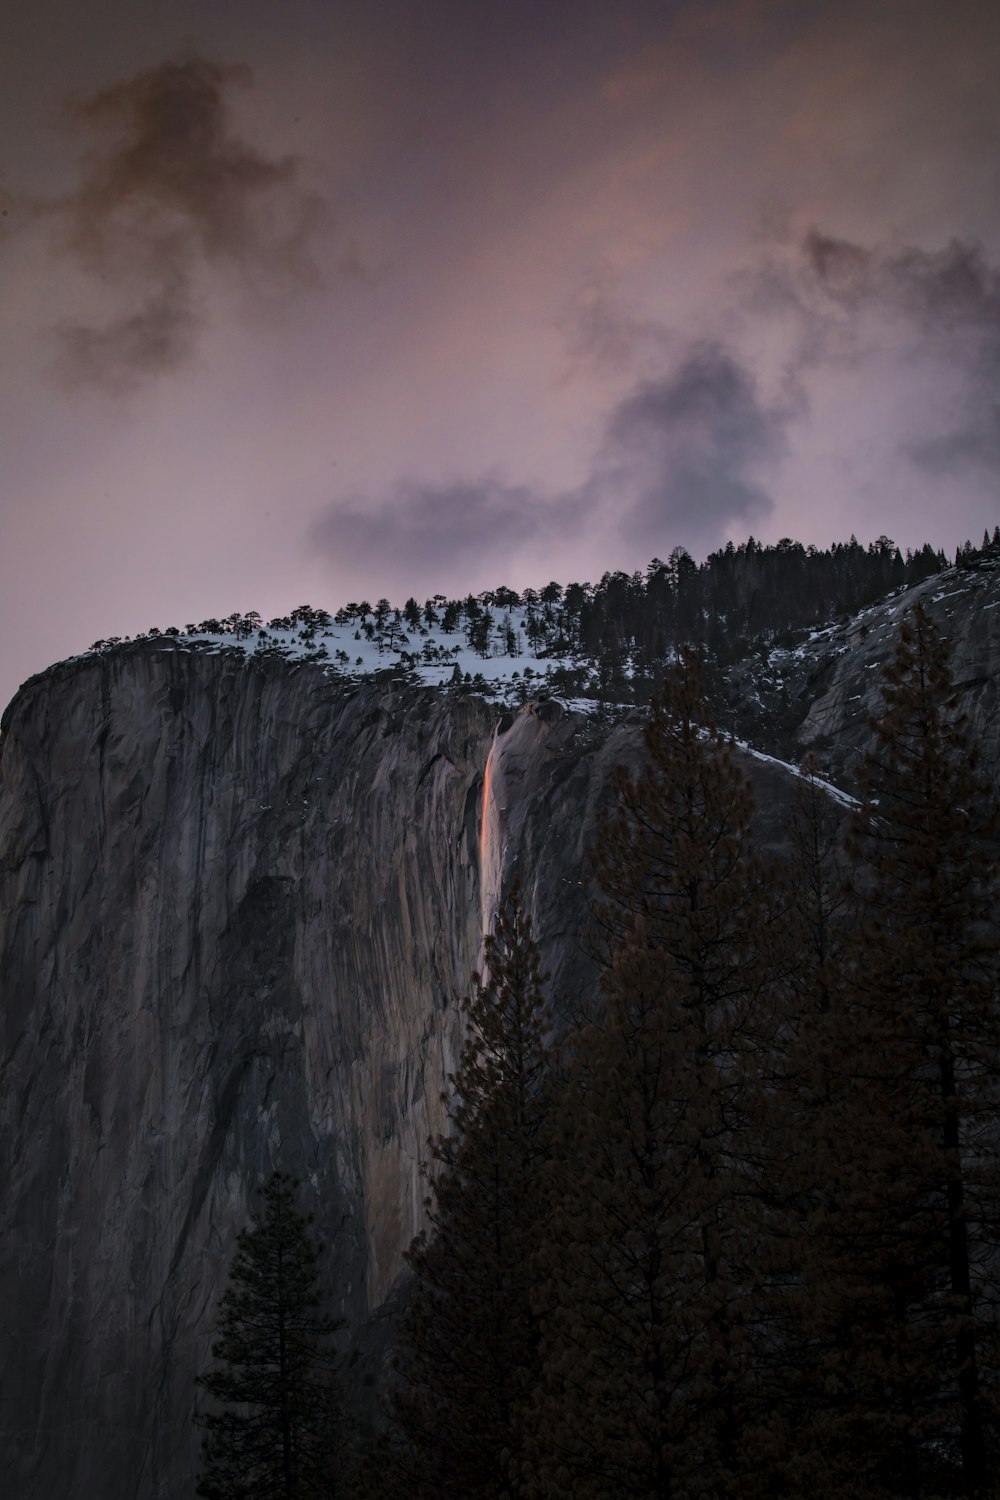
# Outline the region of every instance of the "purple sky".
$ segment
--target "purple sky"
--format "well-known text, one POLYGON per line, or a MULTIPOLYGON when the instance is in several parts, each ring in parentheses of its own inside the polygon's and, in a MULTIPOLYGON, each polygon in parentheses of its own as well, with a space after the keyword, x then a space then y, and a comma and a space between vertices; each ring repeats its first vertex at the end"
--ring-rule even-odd
POLYGON ((267 616, 296 606, 590 578, 686 547, 698 558, 729 539, 794 537, 824 545, 850 534, 953 547, 1000 522, 1000 9, 993 0, 688 0, 492 0, 239 0, 39 1, 2 8, 0 48, 8 66, 0 111, 1 700, 28 674, 103 637, 255 607, 267 616))

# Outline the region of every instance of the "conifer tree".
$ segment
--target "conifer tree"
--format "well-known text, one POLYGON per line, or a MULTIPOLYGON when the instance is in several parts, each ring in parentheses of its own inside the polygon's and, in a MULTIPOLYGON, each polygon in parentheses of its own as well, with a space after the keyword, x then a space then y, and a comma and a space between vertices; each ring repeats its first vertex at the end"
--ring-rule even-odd
POLYGON ((335 1471, 341 1424, 332 1360, 325 1342, 342 1324, 321 1314, 317 1272, 320 1249, 309 1235, 309 1222, 295 1208, 296 1179, 276 1171, 262 1189, 263 1208, 239 1235, 228 1287, 220 1303, 217 1340, 211 1350, 219 1367, 199 1377, 197 1383, 222 1409, 201 1410, 195 1418, 206 1431, 204 1464, 196 1492, 207 1500, 335 1500, 338 1490, 335 1471))
POLYGON ((996 829, 996 804, 979 778, 951 683, 947 648, 928 615, 917 605, 902 623, 894 658, 884 673, 882 715, 872 723, 876 743, 860 771, 862 799, 853 823, 851 851, 862 866, 858 877, 857 958, 824 1062, 829 1078, 819 1112, 821 1170, 812 1228, 823 1253, 812 1267, 811 1317, 820 1340, 829 1467, 841 1466, 845 1494, 850 1472, 864 1474, 884 1492, 914 1497, 992 1494, 996 1476, 998 1263, 1000 1055, 995 871, 988 848, 996 829))
POLYGON ((845 1454, 842 1431, 831 1416, 848 1395, 830 1375, 829 1355, 837 1333, 829 1316, 830 1248, 825 1215, 831 1202, 827 1183, 839 1175, 830 1158, 850 1153, 855 1142, 843 1133, 844 1082, 840 1066, 831 1064, 842 1052, 853 915, 847 887, 843 842, 848 813, 835 794, 819 779, 815 761, 809 756, 801 767, 788 829, 788 853, 781 866, 780 954, 772 1000, 775 1022, 772 1047, 765 1063, 765 1121, 757 1162, 758 1177, 766 1196, 765 1282, 760 1307, 769 1335, 760 1348, 758 1382, 772 1421, 791 1436, 784 1449, 782 1479, 788 1493, 828 1497, 861 1494, 854 1459, 845 1454))
POLYGON ((529 1258, 536 1232, 535 1179, 541 1147, 540 1131, 549 1061, 549 1025, 538 953, 516 881, 484 946, 484 975, 474 975, 474 992, 464 1003, 466 1036, 447 1102, 452 1131, 431 1144, 435 1167, 428 1207, 429 1230, 418 1235, 406 1256, 417 1280, 400 1342, 393 1415, 402 1443, 395 1455, 399 1491, 412 1497, 505 1497, 517 1495, 517 1409, 530 1383, 535 1344, 534 1322, 529 1305, 529 1258))
POLYGON ((788 980, 796 999, 795 1009, 800 1018, 830 1013, 842 978, 848 933, 849 904, 845 887, 845 858, 842 849, 847 810, 836 802, 830 788, 820 780, 816 760, 810 754, 801 765, 788 829, 790 853, 784 867, 788 880, 787 913, 789 928, 786 943, 791 961, 788 980))
POLYGON ((1000 1190, 996 1127, 1000 1095, 1000 1011, 998 1007, 996 872, 988 845, 997 828, 997 804, 978 775, 964 720, 959 715, 948 663, 948 647, 919 603, 902 622, 894 659, 884 672, 882 716, 873 724, 877 743, 861 770, 862 803, 854 825, 854 845, 872 872, 858 976, 861 997, 880 1041, 886 1036, 902 1068, 895 1097, 911 1148, 907 1213, 897 1222, 895 1255, 921 1293, 911 1304, 908 1348, 917 1347, 913 1370, 903 1369, 909 1436, 923 1451, 951 1452, 965 1495, 984 1495, 993 1469, 988 1453, 995 1406, 986 1380, 996 1378, 998 1269, 995 1256, 1000 1190))
POLYGON ((753 1167, 759 1114, 758 1055, 768 1044, 769 912, 763 876, 750 847, 751 792, 730 745, 709 723, 696 657, 684 652, 654 709, 646 731, 647 762, 638 775, 617 774, 617 802, 595 841, 596 952, 603 966, 604 1012, 575 1038, 559 1110, 553 1111, 544 1243, 536 1254, 536 1301, 541 1323, 541 1375, 530 1418, 531 1439, 524 1471, 527 1494, 609 1500, 623 1496, 752 1495, 774 1464, 776 1435, 759 1409, 754 1386, 761 1214, 753 1167))

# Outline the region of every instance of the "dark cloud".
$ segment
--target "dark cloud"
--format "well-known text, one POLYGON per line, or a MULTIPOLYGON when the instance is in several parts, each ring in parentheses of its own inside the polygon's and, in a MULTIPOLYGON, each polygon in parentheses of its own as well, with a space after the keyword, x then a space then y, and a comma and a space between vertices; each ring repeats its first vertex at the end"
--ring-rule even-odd
POLYGON ((995 395, 1000 383, 1000 271, 989 261, 982 245, 954 239, 939 249, 865 245, 813 228, 789 254, 775 254, 737 280, 743 308, 770 323, 784 321, 791 334, 792 349, 785 372, 786 389, 806 407, 811 378, 824 367, 852 369, 859 381, 890 381, 903 390, 909 372, 922 371, 938 394, 930 406, 925 391, 903 415, 903 430, 897 437, 897 450, 909 461, 940 476, 966 477, 971 468, 991 476, 1000 473, 1000 414, 995 395), (892 375, 886 376, 886 361, 891 361, 892 375))
POLYGON ((545 496, 527 486, 486 478, 435 486, 405 482, 382 504, 353 499, 328 507, 310 527, 309 543, 336 561, 368 568, 399 581, 489 561, 499 572, 515 560, 571 537, 576 542, 582 529, 616 533, 629 546, 665 553, 678 543, 705 552, 725 541, 732 526, 758 526, 774 507, 760 476, 782 454, 785 414, 763 406, 750 375, 731 353, 717 345, 704 345, 690 351, 677 368, 658 379, 642 382, 609 413, 588 479, 576 489, 545 496))
POLYGON ((814 228, 807 233, 802 246, 803 259, 810 273, 826 292, 842 301, 856 304, 870 288, 871 253, 862 247, 845 240, 824 234, 814 228))
POLYGON ((988 264, 982 246, 953 240, 940 251, 930 252, 912 247, 893 252, 880 252, 811 229, 803 244, 803 260, 816 285, 839 305, 856 310, 875 307, 906 317, 929 335, 973 331, 1000 341, 1000 273, 988 264))
POLYGON ((689 547, 709 549, 724 540, 732 525, 760 525, 774 506, 762 482, 764 471, 782 455, 787 414, 763 405, 751 375, 732 353, 715 343, 692 349, 678 367, 658 380, 644 382, 610 414, 589 488, 601 494, 605 504, 621 504, 621 530, 627 538, 648 547, 662 547, 679 540, 689 547))
POLYGON ((581 505, 574 496, 545 502, 532 489, 489 476, 437 485, 401 482, 389 498, 377 504, 357 497, 327 508, 309 528, 309 543, 337 561, 365 568, 377 575, 402 580, 419 576, 431 578, 444 561, 470 568, 488 555, 500 570, 526 548, 539 545, 581 505))
POLYGON ((965 387, 959 414, 936 413, 941 430, 907 442, 905 451, 914 462, 942 474, 972 467, 1000 473, 1000 410, 995 395, 1000 379, 1000 272, 989 263, 981 246, 954 239, 938 252, 911 247, 890 251, 871 249, 812 230, 805 240, 802 253, 808 278, 817 292, 856 320, 877 317, 901 324, 914 350, 919 356, 938 360, 965 387))
POLYGON ((933 473, 944 475, 968 469, 979 469, 995 474, 1000 473, 1000 402, 984 400, 972 421, 957 424, 949 431, 931 438, 911 443, 907 450, 913 460, 933 473))
POLYGON ((63 324, 58 330, 61 348, 57 371, 70 384, 94 383, 116 392, 177 367, 192 355, 197 340, 196 283, 206 267, 215 267, 289 291, 316 281, 309 248, 324 214, 319 199, 301 189, 296 159, 267 157, 232 133, 227 91, 252 80, 248 69, 195 57, 165 63, 74 103, 68 111, 72 127, 97 136, 100 144, 83 157, 81 180, 73 193, 47 209, 54 219, 56 250, 105 283, 119 288, 132 305, 104 322, 83 320, 63 324))
POLYGON ((58 378, 70 387, 86 384, 97 385, 110 395, 122 395, 133 389, 139 376, 166 373, 184 364, 194 353, 198 326, 189 284, 183 278, 173 282, 167 281, 138 309, 101 325, 67 324, 59 329, 60 347, 55 369, 58 378))

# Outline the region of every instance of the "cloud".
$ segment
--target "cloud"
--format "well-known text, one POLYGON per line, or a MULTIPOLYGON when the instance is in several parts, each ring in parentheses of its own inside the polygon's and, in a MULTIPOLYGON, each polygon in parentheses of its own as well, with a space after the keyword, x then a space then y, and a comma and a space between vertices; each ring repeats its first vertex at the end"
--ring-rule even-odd
POLYGON ((989 265, 981 246, 954 239, 940 251, 930 252, 912 246, 891 252, 872 249, 825 234, 813 227, 806 236, 801 249, 805 265, 816 286, 840 306, 854 310, 876 307, 906 318, 928 335, 983 332, 1000 342, 1000 273, 989 265))
POLYGON ((947 474, 972 468, 984 470, 993 474, 1000 472, 1000 402, 984 400, 974 419, 954 426, 951 430, 931 438, 910 443, 907 451, 914 461, 932 473, 947 474))
POLYGON ((378 503, 356 496, 324 509, 309 528, 308 544, 337 561, 402 581, 408 577, 432 579, 444 562, 469 572, 487 556, 500 570, 525 549, 543 544, 580 504, 578 497, 566 496, 546 501, 526 485, 512 485, 493 475, 434 485, 401 480, 390 496, 378 503))
POLYGON ((781 457, 786 413, 762 405, 751 375, 731 352, 714 343, 691 348, 677 366, 659 378, 642 381, 608 413, 587 478, 577 487, 550 495, 491 476, 437 485, 403 481, 380 503, 355 496, 326 507, 309 528, 308 544, 338 563, 375 571, 400 583, 418 576, 431 581, 445 569, 468 575, 487 560, 495 573, 555 546, 565 553, 589 531, 597 538, 610 535, 628 546, 664 554, 677 544, 705 552, 725 542, 731 529, 759 525, 774 508, 761 476, 781 457))
POLYGON ((857 303, 870 289, 870 274, 873 258, 871 252, 851 242, 828 235, 812 227, 805 237, 802 246, 802 254, 805 264, 815 280, 830 295, 845 303, 857 303))
POLYGON ((981 246, 954 239, 938 252, 911 247, 888 251, 865 247, 812 230, 803 243, 803 260, 814 290, 858 323, 876 317, 901 327, 913 353, 946 366, 963 387, 960 409, 949 422, 947 409, 936 416, 945 425, 936 433, 907 441, 904 450, 915 463, 941 474, 972 468, 1000 472, 1000 408, 994 396, 1000 381, 1000 272, 989 263, 981 246))
POLYGON ((642 383, 610 413, 588 488, 606 506, 621 505, 621 533, 631 541, 660 548, 677 541, 705 551, 725 540, 730 527, 759 525, 774 508, 762 478, 783 453, 786 411, 765 407, 749 372, 731 351, 714 342, 694 347, 671 373, 642 383))
POLYGON ((781 326, 787 338, 787 359, 782 374, 790 400, 798 399, 804 410, 823 371, 850 371, 856 387, 866 385, 877 395, 897 393, 892 439, 895 454, 933 475, 965 480, 973 469, 991 480, 1000 470, 1000 409, 994 396, 1000 382, 1000 274, 980 244, 955 238, 938 249, 865 245, 813 227, 796 244, 774 251, 736 280, 741 315, 748 311, 768 338, 781 326))
POLYGON ((116 393, 174 369, 193 357, 199 326, 197 287, 202 274, 213 267, 239 273, 246 285, 261 280, 288 293, 317 282, 309 248, 324 215, 322 202, 299 185, 299 163, 292 157, 269 158, 232 132, 227 95, 232 86, 251 83, 250 70, 194 56, 164 63, 72 104, 68 112, 73 129, 96 135, 100 143, 83 157, 77 189, 45 210, 54 223, 54 249, 100 283, 113 286, 130 305, 103 318, 68 319, 58 326, 57 374, 69 385, 94 384, 116 393))
POLYGON ((675 343, 670 331, 656 319, 638 316, 627 307, 619 292, 620 279, 605 266, 599 269, 574 293, 557 323, 565 337, 571 373, 617 373, 662 365, 675 343))
POLYGON ((56 369, 61 382, 71 387, 87 384, 100 386, 107 394, 123 395, 133 388, 139 378, 168 372, 188 362, 196 346, 197 320, 187 279, 166 280, 139 308, 99 326, 69 322, 60 328, 60 349, 56 369))

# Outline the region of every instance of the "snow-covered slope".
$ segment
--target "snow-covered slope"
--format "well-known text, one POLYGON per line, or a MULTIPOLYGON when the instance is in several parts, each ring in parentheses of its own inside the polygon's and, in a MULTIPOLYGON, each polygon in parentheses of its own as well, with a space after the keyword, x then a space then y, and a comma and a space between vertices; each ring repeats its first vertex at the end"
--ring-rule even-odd
MULTIPOLYGON (((537 610, 520 604, 497 608, 486 599, 475 616, 464 615, 445 629, 442 609, 421 609, 419 619, 407 619, 399 608, 379 613, 350 606, 334 615, 305 606, 265 624, 255 613, 163 631, 163 649, 237 653, 249 657, 276 657, 319 665, 328 675, 358 681, 381 675, 433 686, 461 682, 509 704, 526 700, 552 680, 558 669, 583 673, 583 698, 597 691, 597 666, 585 657, 554 644, 561 639, 559 610, 537 610)), ((129 642, 115 638, 95 643, 92 652, 107 652, 129 642)), ((156 630, 136 636, 136 640, 157 639, 156 630)))
MULTIPOLYGON (((549 696, 585 713, 603 709, 612 717, 647 700, 673 648, 665 643, 656 657, 617 639, 613 649, 600 645, 585 650, 579 612, 568 607, 570 591, 551 584, 544 594, 501 589, 459 601, 437 595, 423 605, 349 604, 333 615, 306 605, 266 623, 253 613, 96 642, 84 657, 136 648, 222 655, 247 663, 281 660, 306 665, 334 681, 353 686, 369 681, 466 689, 509 708, 549 696)), ((927 608, 953 646, 953 673, 987 762, 1000 768, 1000 557, 954 566, 825 626, 773 637, 728 641, 723 662, 710 650, 705 653, 710 698, 720 722, 749 747, 793 764, 811 749, 829 779, 849 787, 851 769, 868 737, 868 717, 878 710, 879 669, 890 658, 902 614, 917 601, 927 608)), ((712 621, 702 620, 705 637, 712 637, 712 621)), ((582 594, 589 586, 570 586, 582 594)))

